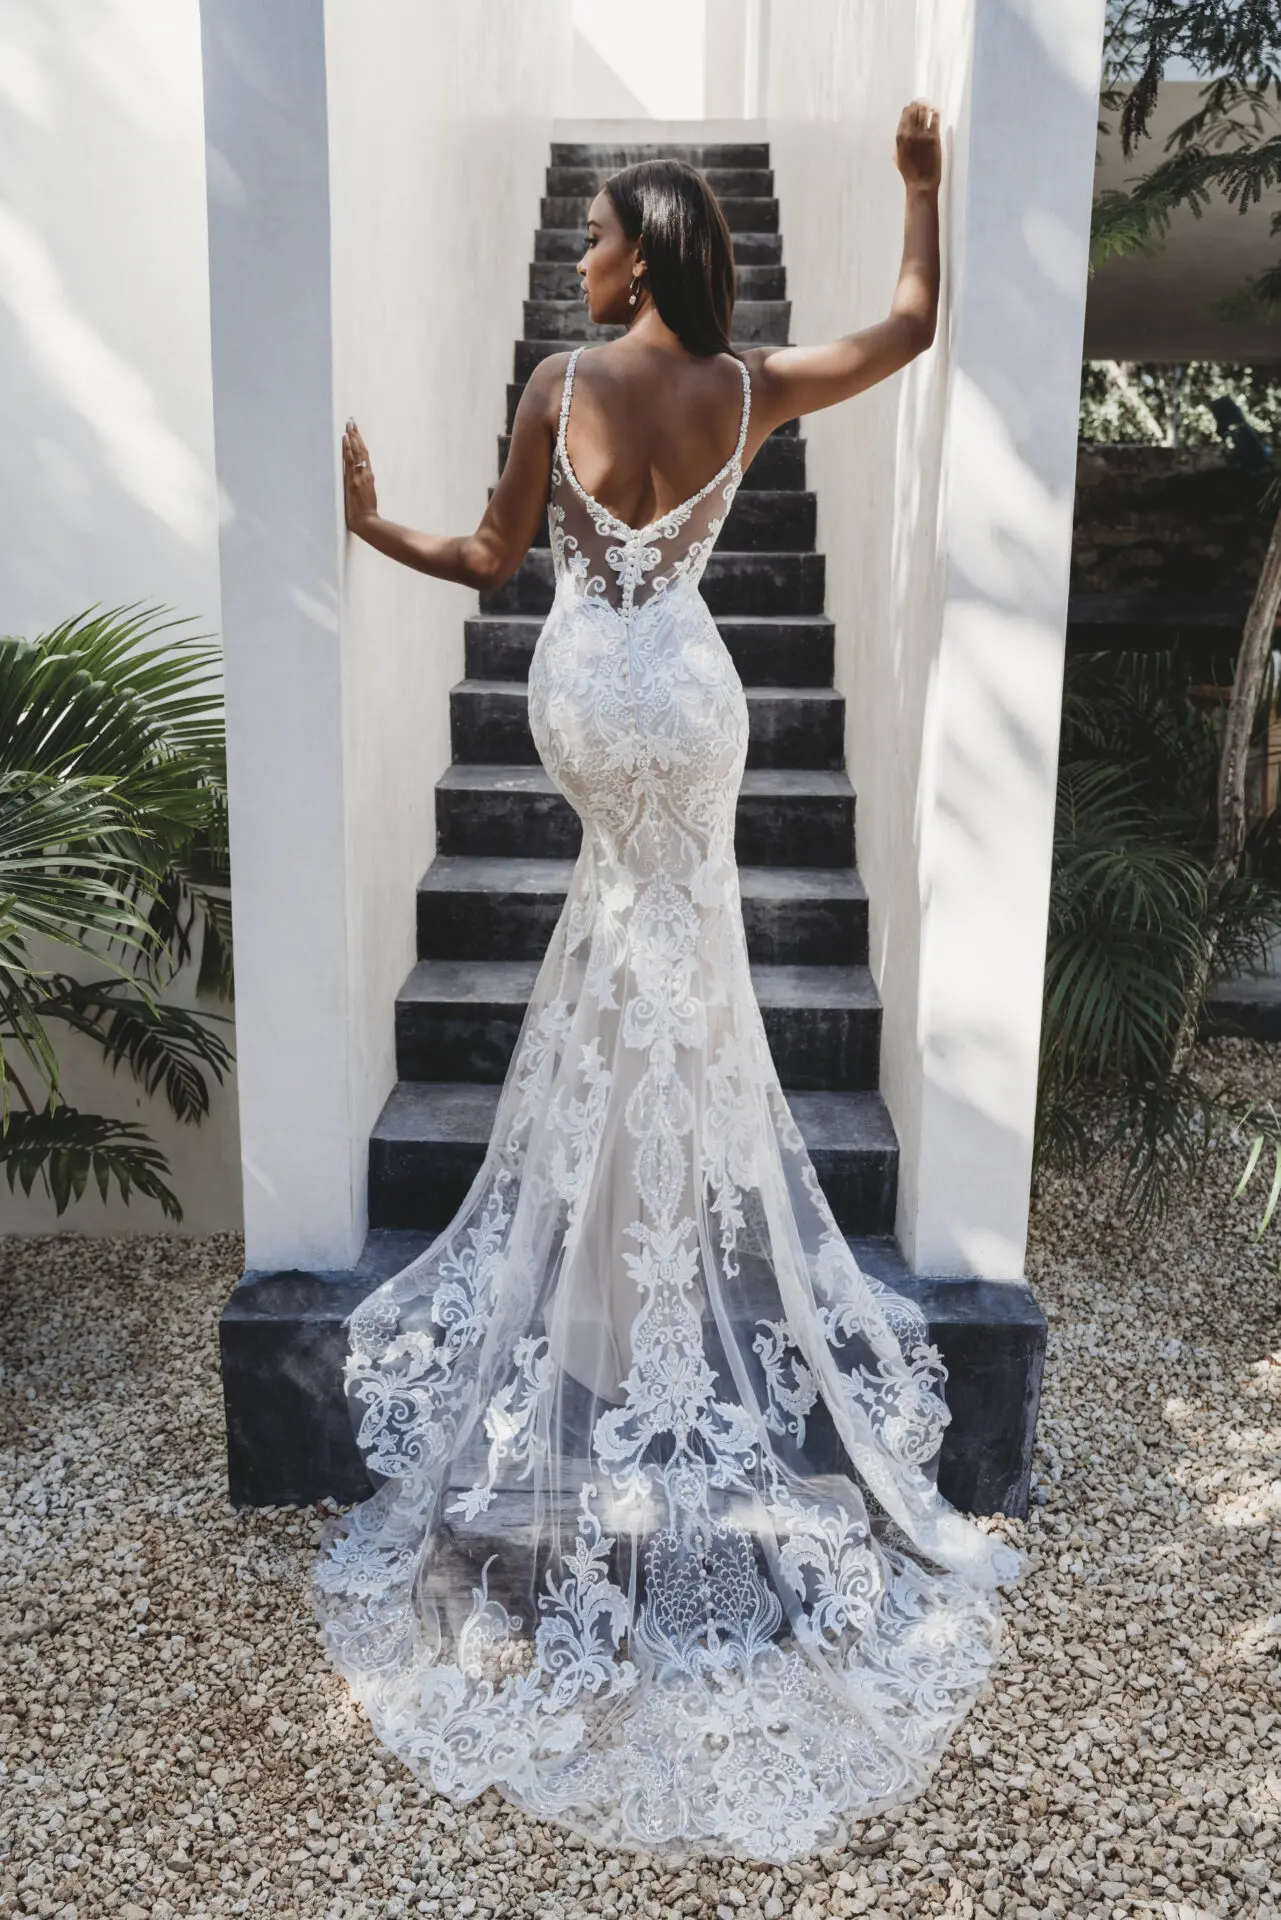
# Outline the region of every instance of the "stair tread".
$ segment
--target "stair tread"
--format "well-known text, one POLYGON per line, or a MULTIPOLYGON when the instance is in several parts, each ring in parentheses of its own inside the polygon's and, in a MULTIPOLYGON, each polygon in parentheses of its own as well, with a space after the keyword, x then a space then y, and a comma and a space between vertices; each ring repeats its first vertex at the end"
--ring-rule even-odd
MULTIPOLYGON (((419 882, 419 891, 453 891, 479 893, 494 891, 565 895, 575 861, 525 856, 437 855, 419 882)), ((863 902, 867 893, 855 867, 827 868, 803 868, 740 866, 738 870, 742 898, 786 903, 838 897, 863 902)))
MULTIPOLYGON (((843 703, 844 696, 833 686, 768 686, 744 685, 744 694, 749 703, 772 701, 791 703, 820 701, 829 704, 843 703)), ((450 693, 515 698, 525 701, 528 697, 528 686, 525 680, 472 677, 465 677, 451 686, 450 693)))
MULTIPOLYGON (((739 791, 747 797, 785 797, 815 794, 824 797, 854 798, 852 787, 845 769, 793 769, 761 768, 746 771, 739 791)), ((542 766, 472 763, 453 763, 440 778, 437 787, 469 791, 509 791, 552 796, 559 792, 542 766)))
MULTIPOLYGON (((524 308, 545 308, 556 314, 575 314, 585 310, 585 300, 580 296, 560 298, 528 297, 523 301, 524 308)), ((734 314, 773 310, 791 305, 790 298, 783 296, 773 298, 757 299, 747 296, 735 300, 734 314)), ((619 332, 626 330, 620 325, 619 332)))
MULTIPOLYGON (((530 997, 541 962, 537 960, 486 959, 478 960, 423 959, 416 962, 397 996, 398 1004, 445 1001, 458 1005, 524 1004, 530 997)), ((796 1009, 826 1008, 878 1010, 881 1003, 869 968, 865 965, 752 964, 750 969, 754 992, 761 1008, 796 1009)))
POLYGON ((641 159, 665 157, 685 159, 701 167, 737 165, 765 169, 769 168, 769 143, 753 141, 626 141, 558 141, 551 144, 551 165, 555 167, 602 166, 617 168, 641 159), (723 156, 738 156, 733 162, 723 156))
MULTIPOLYGON (((387 1143, 439 1140, 461 1145, 487 1145, 492 1132, 501 1087, 494 1083, 400 1081, 392 1087, 370 1137, 387 1143)), ((879 1091, 855 1090, 796 1092, 783 1090, 808 1149, 848 1153, 897 1153, 898 1144, 889 1112, 879 1091)))
MULTIPOLYGON (((825 633, 834 629, 833 619, 829 614, 800 612, 793 614, 726 614, 713 617, 718 629, 762 628, 768 632, 797 627, 825 633)), ((471 627, 526 625, 536 633, 545 623, 546 616, 535 613, 476 613, 467 617, 467 625, 471 627)))

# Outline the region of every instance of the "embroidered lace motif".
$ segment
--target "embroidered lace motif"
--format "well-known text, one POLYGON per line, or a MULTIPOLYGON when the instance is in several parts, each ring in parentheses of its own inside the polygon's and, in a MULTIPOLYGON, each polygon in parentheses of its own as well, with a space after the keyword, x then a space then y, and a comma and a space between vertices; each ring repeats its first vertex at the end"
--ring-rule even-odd
POLYGON ((345 1385, 376 1494, 327 1525, 313 1580, 329 1653, 385 1743, 421 1780, 462 1803, 494 1784, 515 1803, 614 1847, 790 1860, 839 1841, 849 1822, 917 1795, 990 1671, 1002 1639, 997 1585, 1020 1576, 1021 1557, 949 1506, 936 1489, 946 1370, 917 1307, 862 1271, 837 1227, 776 1076, 750 978, 732 834, 748 734, 741 681, 696 585, 738 486, 752 392, 746 367, 738 447, 703 490, 647 528, 629 529, 581 490, 564 451, 575 356, 566 375, 548 509, 557 591, 530 664, 529 717, 542 763, 583 821, 582 849, 517 1041, 484 1162, 450 1227, 352 1314, 345 1385))
POLYGON ((689 499, 640 528, 633 528, 613 514, 581 486, 569 460, 566 438, 576 366, 582 347, 572 351, 565 374, 550 485, 549 526, 557 573, 583 592, 605 598, 628 619, 633 609, 680 581, 696 586, 742 478, 741 460, 750 420, 751 386, 747 365, 738 361, 743 391, 740 426, 735 450, 715 475, 689 499))

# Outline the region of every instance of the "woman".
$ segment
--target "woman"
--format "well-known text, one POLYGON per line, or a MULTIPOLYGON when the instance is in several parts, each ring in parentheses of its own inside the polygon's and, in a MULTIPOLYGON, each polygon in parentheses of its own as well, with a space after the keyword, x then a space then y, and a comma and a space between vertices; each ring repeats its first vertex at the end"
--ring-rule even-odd
POLYGON ((517 1804, 614 1847, 787 1860, 839 1842, 849 1822, 918 1794, 995 1660, 1001 1634, 996 1584, 1018 1577, 1021 1559, 937 1494, 945 1370, 917 1308, 860 1271, 830 1212, 776 1077, 750 981, 732 838, 748 732, 743 688, 696 585, 746 466, 774 427, 863 390, 930 346, 937 316, 940 144, 935 110, 914 100, 900 117, 895 158, 908 190, 902 270, 887 319, 821 348, 730 348, 734 263, 722 213, 699 173, 675 162, 648 162, 613 176, 591 204, 580 272, 591 320, 626 324, 622 339, 542 361, 521 396, 505 471, 474 536, 438 539, 380 517, 366 447, 353 421, 343 436, 348 526, 387 555, 438 577, 489 590, 512 574, 548 512, 557 591, 529 670, 530 725, 544 766, 583 819, 583 847, 518 1039, 484 1165, 450 1228, 351 1315, 347 1386, 375 1497, 328 1525, 315 1576, 328 1649, 387 1744, 422 1780, 464 1802, 492 1783, 517 1804))

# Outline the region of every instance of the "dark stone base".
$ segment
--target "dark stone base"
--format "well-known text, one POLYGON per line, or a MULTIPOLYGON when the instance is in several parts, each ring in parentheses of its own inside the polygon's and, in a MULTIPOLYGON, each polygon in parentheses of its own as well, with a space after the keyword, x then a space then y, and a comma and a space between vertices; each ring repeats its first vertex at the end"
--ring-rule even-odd
MULTIPOLYGON (((340 1272, 245 1272, 220 1317, 220 1339, 228 1441, 229 1496, 235 1506, 304 1505, 328 1496, 344 1504, 363 1499, 371 1490, 355 1441, 341 1382, 347 1344, 344 1319, 373 1286, 405 1265, 428 1245, 430 1236, 407 1231, 371 1231, 357 1269, 340 1272)), ((937 1481, 943 1494, 965 1513, 1026 1515, 1047 1331, 1045 1318, 1026 1284, 909 1275, 892 1240, 851 1240, 859 1265, 921 1304, 948 1369, 947 1396, 952 1418, 945 1435, 937 1481)))

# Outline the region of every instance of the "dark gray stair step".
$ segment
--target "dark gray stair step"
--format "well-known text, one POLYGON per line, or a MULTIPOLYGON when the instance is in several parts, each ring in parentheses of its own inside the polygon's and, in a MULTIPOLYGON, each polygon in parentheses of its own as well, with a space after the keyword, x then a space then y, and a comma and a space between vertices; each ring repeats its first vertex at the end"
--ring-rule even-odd
MULTIPOLYGON (((809 491, 753 489, 742 488, 735 497, 719 542, 721 550, 727 553, 752 553, 808 552, 813 551, 816 531, 816 496, 809 491)), ((548 548, 551 541, 546 520, 540 522, 533 545, 534 550, 548 548)))
MULTIPOLYGON (((499 1088, 475 1083, 401 1081, 391 1091, 371 1134, 369 1168, 369 1223, 370 1227, 438 1229, 450 1223, 481 1165, 493 1127, 499 1088)), ((891 1232, 896 1196, 898 1145, 889 1113, 880 1094, 872 1091, 787 1092, 788 1101, 836 1220, 844 1232, 871 1235, 891 1232)))
MULTIPOLYGON (((517 407, 526 382, 522 379, 508 383, 505 422, 506 433, 511 433, 517 407)), ((782 424, 773 430, 770 438, 799 436, 799 418, 782 424)), ((547 357, 551 352, 567 352, 563 345, 550 344, 542 357, 547 357)))
MULTIPOLYGON (((343 1505, 368 1497, 371 1489, 356 1443, 343 1385, 348 1316, 373 1288, 420 1256, 435 1236, 432 1229, 372 1228, 355 1267, 337 1272, 244 1272, 219 1320, 220 1356, 227 1422, 229 1494, 235 1506, 307 1505, 327 1497, 343 1505)), ((965 1513, 1025 1515, 1029 1499, 1033 1443, 1047 1337, 1045 1318, 1026 1284, 910 1274, 891 1235, 847 1235, 860 1268, 919 1304, 947 1369, 946 1393, 951 1419, 944 1431, 937 1485, 945 1497, 965 1513)), ((840 1469, 840 1457, 820 1453, 821 1430, 809 1427, 806 1451, 815 1466, 840 1469)))
MULTIPOLYGON (((535 301, 581 300, 582 282, 575 268, 582 251, 581 244, 573 262, 537 261, 531 263, 529 271, 529 297, 535 301)), ((771 301, 786 299, 786 272, 781 264, 749 264, 739 260, 737 264, 737 296, 739 301, 771 301)))
MULTIPOLYGON (((501 959, 418 960, 397 997, 395 1019, 397 1075, 401 1080, 501 1082, 510 1063, 538 970, 538 960, 501 959)), ((798 1090, 873 1088, 877 1079, 881 1017, 879 997, 867 966, 757 965, 752 968, 753 985, 780 1080, 798 1090)))
MULTIPOLYGON (((716 197, 767 198, 774 196, 774 178, 772 168, 712 165, 700 169, 716 197)), ((588 164, 571 166, 554 164, 546 170, 545 191, 550 197, 593 197, 600 190, 609 174, 619 169, 612 167, 599 167, 588 164)), ((652 154, 645 158, 672 157, 652 154)))
MULTIPOLYGON (((768 233, 778 230, 778 201, 772 196, 746 197, 728 197, 720 198, 720 206, 731 235, 741 232, 768 233)), ((540 227, 544 230, 584 229, 592 195, 546 196, 540 201, 540 227)))
MULTIPOLYGON (((446 769, 435 789, 438 850, 445 854, 513 855, 555 858, 577 854, 581 839, 581 821, 542 768, 458 765, 446 769)), ((735 852, 742 864, 836 867, 853 863, 855 796, 845 771, 760 769, 745 772, 737 802, 735 852)))
MULTIPOLYGON (((834 660, 834 624, 826 614, 791 616, 722 616, 715 623, 745 686, 824 687, 832 685, 834 660)), ((526 680, 533 650, 545 621, 538 615, 480 614, 465 621, 465 669, 468 680, 526 680)))
MULTIPOLYGON (((775 553, 741 553, 716 551, 710 556, 700 584, 701 595, 714 615, 753 614, 815 614, 823 612, 825 593, 824 556, 809 552, 775 553)), ((534 548, 503 587, 479 596, 482 613, 547 613, 552 605, 554 584, 551 552, 534 548)))
MULTIPOLYGON (((837 768, 844 767, 844 698, 831 687, 746 689, 749 718, 748 767, 837 768)), ((527 686, 525 681, 480 679, 458 682, 450 691, 452 758, 457 763, 532 765, 539 763, 529 723, 527 686)))
MULTIPOLYGON (((806 442, 797 434, 774 431, 762 444, 744 473, 741 491, 804 491, 806 482, 806 442)), ((504 433, 498 440, 500 474, 505 465, 510 446, 510 435, 504 433)))
POLYGON ((769 143, 745 142, 667 143, 663 142, 625 143, 575 143, 554 142, 551 147, 551 166, 580 167, 611 171, 651 158, 676 158, 704 170, 715 168, 769 168, 769 143))
MULTIPOLYGON (((565 901, 573 860, 511 857, 454 856, 438 854, 419 882, 417 898, 417 951, 422 958, 476 959, 497 955, 510 959, 541 959, 565 901)), ((749 953, 752 963, 830 965, 866 963, 868 956, 868 900, 861 879, 853 867, 825 869, 741 865, 738 870, 741 902, 749 953)))
MULTIPOLYGON (((620 324, 593 323, 589 318, 586 305, 580 294, 561 300, 528 300, 523 303, 523 342, 597 343, 621 339, 626 329, 620 324)), ((785 299, 754 300, 740 299, 733 310, 733 337, 740 344, 787 344, 792 303, 785 299)), ((517 374, 519 378, 523 368, 518 355, 517 374)))
MULTIPOLYGON (((580 221, 568 227, 542 226, 535 232, 534 261, 578 262, 585 249, 584 224, 580 221)), ((765 232, 733 232, 733 252, 736 266, 778 263, 782 258, 782 242, 780 233, 772 229, 765 232)))
MULTIPOLYGON (((569 344, 565 340, 553 339, 524 338, 516 342, 514 349, 514 383, 522 387, 537 366, 544 360, 566 352, 569 344)), ((754 344, 760 344, 736 335, 733 344, 740 353, 754 344)), ((608 337, 614 339, 618 335, 611 328, 608 337)), ((786 336, 776 344, 786 344, 786 336)))

